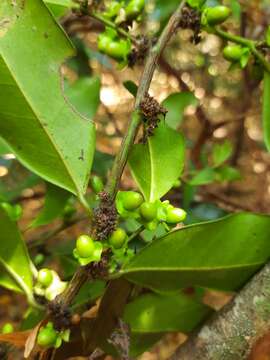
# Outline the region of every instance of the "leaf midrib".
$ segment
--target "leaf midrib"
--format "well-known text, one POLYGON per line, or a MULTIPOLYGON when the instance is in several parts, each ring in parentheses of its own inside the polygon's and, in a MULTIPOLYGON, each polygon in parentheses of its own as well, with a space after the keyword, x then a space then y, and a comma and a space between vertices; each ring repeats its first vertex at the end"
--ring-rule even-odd
POLYGON ((246 264, 238 265, 226 266, 220 267, 222 266, 208 267, 195 268, 193 267, 161 267, 140 267, 128 269, 124 269, 119 272, 120 275, 124 275, 132 273, 143 272, 191 272, 189 271, 198 272, 203 272, 231 270, 243 268, 255 267, 260 266, 266 263, 268 261, 266 260, 265 262, 261 262, 246 264))

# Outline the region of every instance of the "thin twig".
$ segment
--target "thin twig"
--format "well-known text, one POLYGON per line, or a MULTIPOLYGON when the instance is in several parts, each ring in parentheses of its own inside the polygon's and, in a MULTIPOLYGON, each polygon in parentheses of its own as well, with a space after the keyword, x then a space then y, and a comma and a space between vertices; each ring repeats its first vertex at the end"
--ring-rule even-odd
POLYGON ((109 182, 106 189, 112 198, 114 198, 119 185, 120 180, 127 161, 128 156, 137 134, 141 122, 140 103, 148 92, 158 61, 163 51, 170 39, 177 29, 182 14, 182 10, 186 2, 182 1, 175 13, 173 14, 158 40, 156 44, 150 49, 140 81, 135 102, 134 110, 131 119, 127 133, 122 142, 120 151, 116 157, 112 170, 109 182))

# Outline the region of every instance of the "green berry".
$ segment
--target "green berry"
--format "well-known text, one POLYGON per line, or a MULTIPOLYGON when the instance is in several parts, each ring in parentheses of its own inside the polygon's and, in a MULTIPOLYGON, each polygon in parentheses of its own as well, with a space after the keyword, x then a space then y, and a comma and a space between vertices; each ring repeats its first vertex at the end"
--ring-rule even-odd
POLYGON ((231 11, 228 7, 224 6, 215 6, 217 7, 209 8, 208 8, 204 10, 206 19, 208 25, 213 26, 220 24, 227 20, 231 13, 231 11))
POLYGON ((99 193, 103 190, 104 186, 104 185, 101 178, 98 176, 94 175, 94 177, 93 175, 90 181, 91 182, 91 186, 93 190, 97 195, 99 193))
POLYGON ((226 60, 233 62, 238 62, 241 58, 243 54, 243 48, 239 45, 227 45, 223 50, 223 55, 226 60))
POLYGON ((111 2, 107 8, 106 7, 106 12, 103 13, 103 16, 108 18, 112 18, 116 17, 119 12, 120 11, 122 7, 122 3, 120 3, 117 1, 111 1, 111 2))
POLYGON ((144 8, 145 4, 145 0, 131 0, 127 6, 125 10, 127 19, 130 20, 135 19, 140 15, 144 8))
POLYGON ((34 260, 34 264, 37 266, 43 263, 45 259, 44 255, 42 253, 38 253, 35 257, 34 260))
POLYGON ((183 209, 179 208, 175 208, 171 209, 168 209, 167 212, 167 217, 166 222, 172 224, 176 224, 182 221, 186 218, 186 213, 183 209))
POLYGON ((117 228, 111 235, 109 238, 108 242, 113 248, 118 249, 122 248, 125 243, 127 236, 126 232, 121 228, 117 228))
POLYGON ((51 270, 44 268, 38 272, 38 274, 37 279, 39 284, 40 284, 44 287, 49 287, 51 284, 53 280, 53 276, 51 270))
POLYGON ((45 347, 53 347, 57 339, 57 333, 52 327, 48 327, 48 326, 44 328, 41 328, 38 334, 37 341, 38 345, 45 347))
POLYGON ((9 334, 14 332, 14 328, 12 324, 11 323, 7 323, 3 325, 2 329, 1 333, 2 331, 2 334, 9 334))
POLYGON ((79 236, 76 242, 76 248, 79 256, 83 258, 87 258, 92 256, 95 250, 95 246, 94 241, 90 236, 86 235, 82 235, 80 236, 79 236))
POLYGON ((136 210, 143 202, 143 198, 141 194, 137 192, 131 191, 125 191, 127 192, 122 192, 122 202, 123 206, 126 210, 131 211, 136 210))
POLYGON ((148 202, 144 202, 140 207, 140 213, 143 219, 149 222, 153 220, 157 217, 157 205, 154 203, 148 202))

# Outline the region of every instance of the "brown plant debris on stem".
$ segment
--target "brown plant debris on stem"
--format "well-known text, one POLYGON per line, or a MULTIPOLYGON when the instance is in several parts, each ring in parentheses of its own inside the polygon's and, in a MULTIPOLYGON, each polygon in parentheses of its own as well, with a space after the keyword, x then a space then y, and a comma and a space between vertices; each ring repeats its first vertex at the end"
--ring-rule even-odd
POLYGON ((270 331, 270 311, 269 307, 270 299, 270 264, 267 264, 258 274, 254 276, 236 296, 233 301, 216 314, 191 336, 185 344, 180 347, 170 359, 171 360, 235 360, 247 360, 254 346, 260 338, 270 331))
POLYGON ((189 29, 193 30, 194 33, 190 40, 191 40, 192 43, 197 44, 201 41, 201 35, 200 37, 201 27, 201 16, 199 12, 197 10, 193 9, 187 5, 183 8, 182 12, 182 16, 179 22, 179 27, 183 29, 189 29))
POLYGON ((94 235, 97 240, 102 241, 106 240, 111 233, 115 230, 117 221, 117 212, 115 207, 114 202, 110 195, 104 191, 99 194, 100 204, 94 213, 94 217, 93 221, 94 227, 94 235))
POLYGON ((142 141, 145 143, 147 140, 147 138, 153 135, 155 128, 157 128, 160 121, 160 115, 166 116, 167 110, 162 106, 154 98, 147 94, 144 98, 140 104, 140 109, 144 119, 144 135, 142 141))

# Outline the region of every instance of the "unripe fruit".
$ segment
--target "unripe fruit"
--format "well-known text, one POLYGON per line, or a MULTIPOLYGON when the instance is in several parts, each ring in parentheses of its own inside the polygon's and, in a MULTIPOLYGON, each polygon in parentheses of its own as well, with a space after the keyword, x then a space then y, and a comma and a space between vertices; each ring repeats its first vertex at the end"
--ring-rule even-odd
POLYGON ((83 235, 79 236, 76 242, 76 248, 79 256, 83 258, 87 258, 93 255, 94 249, 95 251, 95 246, 94 241, 90 236, 86 235, 83 235))
POLYGON ((132 191, 122 192, 122 203, 124 208, 129 211, 136 210, 143 202, 143 198, 141 194, 137 192, 132 191))
POLYGON ((119 12, 122 7, 122 4, 117 1, 112 1, 109 5, 105 12, 103 14, 104 17, 110 18, 114 18, 119 12))
POLYGON ((93 175, 90 181, 91 182, 91 186, 94 192, 97 194, 103 190, 104 186, 104 185, 101 178, 98 176, 94 175, 94 177, 93 175))
POLYGON ((50 327, 45 327, 47 328, 41 328, 38 335, 37 340, 38 345, 45 347, 50 347, 54 345, 56 341, 57 337, 57 333, 54 329, 50 327))
POLYGON ((149 222, 153 220, 157 217, 157 205, 154 203, 148 202, 144 202, 140 207, 140 213, 143 219, 149 222))
POLYGON ((166 221, 167 223, 176 224, 182 221, 186 218, 186 213, 183 209, 179 208, 172 208, 174 209, 169 209, 167 212, 167 217, 166 221))
POLYGON ((120 249, 125 243, 127 235, 125 231, 121 228, 117 228, 110 236, 108 241, 110 245, 116 249, 120 249))
POLYGON ((238 62, 243 54, 243 48, 239 45, 227 45, 223 50, 223 55, 226 60, 233 62, 238 62))
POLYGON ((118 41, 111 41, 106 51, 107 55, 108 55, 117 60, 120 60, 126 58, 130 50, 130 46, 128 46, 128 42, 125 40, 122 39, 118 41))
POLYGON ((51 270, 44 268, 45 269, 41 269, 38 273, 37 279, 39 284, 40 284, 45 287, 46 287, 50 286, 53 280, 53 276, 51 270))
POLYGON ((98 49, 102 52, 106 53, 106 51, 109 45, 112 41, 112 38, 109 36, 105 34, 100 34, 98 37, 98 49))
POLYGON ((7 323, 3 325, 2 329, 1 333, 2 331, 2 334, 9 334, 13 332, 14 332, 14 328, 12 324, 11 323, 7 323))
POLYGON ((125 10, 127 19, 130 20, 134 19, 143 11, 145 4, 145 0, 131 0, 127 6, 125 10))
POLYGON ((42 253, 38 253, 35 257, 34 259, 34 263, 35 265, 39 265, 43 263, 45 259, 45 257, 42 253))
POLYGON ((224 6, 217 6, 212 8, 208 8, 205 10, 205 14, 208 25, 214 26, 222 23, 230 16, 231 12, 231 11, 228 7, 224 6))

